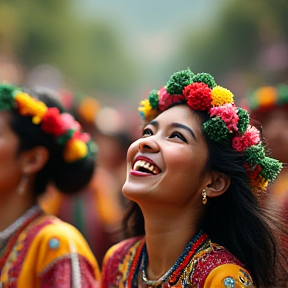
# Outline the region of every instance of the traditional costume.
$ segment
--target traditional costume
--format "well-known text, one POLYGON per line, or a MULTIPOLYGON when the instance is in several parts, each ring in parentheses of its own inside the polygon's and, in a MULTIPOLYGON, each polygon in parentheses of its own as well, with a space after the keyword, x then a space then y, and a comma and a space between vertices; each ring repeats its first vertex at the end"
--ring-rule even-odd
POLYGON ((38 206, 34 206, 5 230, 0 233, 0 287, 19 288, 38 288, 51 287, 55 288, 86 287, 98 287, 98 282, 100 279, 100 272, 96 261, 88 245, 80 233, 72 226, 58 219, 43 212, 38 206))
POLYGON ((102 273, 102 288, 110 288, 114 287, 125 288, 148 287, 161 287, 165 288, 172 287, 182 288, 186 287, 201 288, 242 288, 253 287, 252 280, 249 274, 242 264, 229 252, 225 248, 211 242, 207 234, 201 231, 195 235, 187 245, 182 254, 171 268, 159 280, 153 281, 147 279, 146 273, 147 257, 145 237, 135 237, 121 242, 110 249, 107 253, 104 262, 102 273))

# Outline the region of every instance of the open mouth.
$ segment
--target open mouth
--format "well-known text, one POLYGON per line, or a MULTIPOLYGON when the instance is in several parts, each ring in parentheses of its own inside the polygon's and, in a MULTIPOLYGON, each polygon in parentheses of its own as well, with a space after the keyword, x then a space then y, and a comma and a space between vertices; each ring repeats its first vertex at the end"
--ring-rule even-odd
POLYGON ((161 170, 156 166, 150 163, 143 160, 137 160, 133 166, 133 170, 145 173, 149 173, 153 175, 157 175, 157 174, 161 173, 161 170))

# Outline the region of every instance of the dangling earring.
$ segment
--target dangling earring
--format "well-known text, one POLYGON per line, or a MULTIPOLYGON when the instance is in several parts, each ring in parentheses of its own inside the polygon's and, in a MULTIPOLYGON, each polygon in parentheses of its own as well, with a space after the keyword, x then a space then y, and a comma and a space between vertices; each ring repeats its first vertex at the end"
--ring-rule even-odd
POLYGON ((28 180, 29 180, 27 175, 23 175, 23 176, 19 184, 18 189, 18 193, 19 195, 23 195, 25 192, 28 182, 28 180))
POLYGON ((202 191, 202 203, 205 205, 207 202, 207 198, 206 191, 204 188, 202 191))

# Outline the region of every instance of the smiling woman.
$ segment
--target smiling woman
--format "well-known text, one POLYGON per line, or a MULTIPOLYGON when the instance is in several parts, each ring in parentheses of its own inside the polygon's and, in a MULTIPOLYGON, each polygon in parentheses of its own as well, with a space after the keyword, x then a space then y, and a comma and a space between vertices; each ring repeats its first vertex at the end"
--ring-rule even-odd
POLYGON ((123 189, 123 194, 133 202, 125 220, 125 227, 130 229, 135 237, 123 241, 114 246, 107 252, 103 266, 102 287, 189 287, 202 288, 231 287, 235 288, 254 287, 269 287, 274 284, 281 272, 285 272, 287 265, 283 261, 274 230, 273 222, 260 203, 268 184, 275 180, 282 167, 280 162, 265 155, 265 149, 259 130, 250 125, 248 112, 234 105, 232 92, 216 84, 212 76, 206 73, 193 74, 189 69, 173 74, 165 86, 159 90, 152 91, 147 99, 141 102, 140 111, 144 119, 145 125, 142 137, 131 145, 127 154, 127 177, 123 189))

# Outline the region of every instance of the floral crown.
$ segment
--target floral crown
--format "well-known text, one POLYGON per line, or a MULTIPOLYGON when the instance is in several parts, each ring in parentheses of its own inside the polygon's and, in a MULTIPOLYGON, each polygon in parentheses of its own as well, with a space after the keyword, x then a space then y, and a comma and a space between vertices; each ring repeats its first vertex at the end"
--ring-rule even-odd
POLYGON ((243 107, 247 107, 252 113, 260 113, 258 112, 264 113, 276 107, 285 106, 288 108, 288 85, 283 84, 279 84, 274 87, 272 86, 266 86, 260 87, 253 91, 248 94, 247 98, 245 98, 241 104, 243 107))
POLYGON ((173 74, 164 87, 159 90, 152 90, 147 99, 140 102, 139 112, 145 121, 149 122, 160 113, 175 104, 180 103, 185 103, 191 108, 195 110, 207 112, 210 117, 203 125, 203 133, 210 139, 217 142, 224 141, 228 141, 235 150, 244 155, 244 167, 249 175, 251 188, 255 195, 266 190, 269 183, 274 181, 282 168, 282 164, 277 160, 265 156, 265 148, 261 140, 260 131, 251 125, 248 112, 244 109, 235 106, 233 98, 233 94, 229 90, 217 85, 213 77, 207 73, 201 73, 195 74, 188 69, 173 74))
POLYGON ((74 118, 68 113, 61 113, 57 107, 48 108, 45 103, 33 98, 16 87, 5 84, 0 84, 0 110, 9 111, 16 111, 23 116, 32 116, 32 123, 36 125, 41 125, 41 129, 46 133, 54 136, 57 143, 60 145, 64 146, 63 159, 68 163, 72 163, 84 158, 95 153, 96 151, 96 146, 91 140, 90 134, 82 133, 80 124, 74 120, 74 118))

